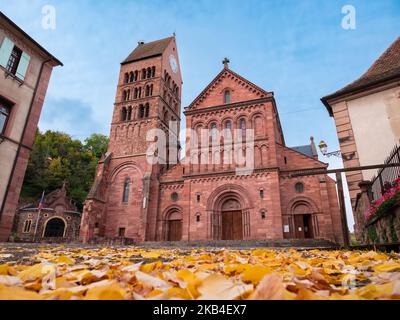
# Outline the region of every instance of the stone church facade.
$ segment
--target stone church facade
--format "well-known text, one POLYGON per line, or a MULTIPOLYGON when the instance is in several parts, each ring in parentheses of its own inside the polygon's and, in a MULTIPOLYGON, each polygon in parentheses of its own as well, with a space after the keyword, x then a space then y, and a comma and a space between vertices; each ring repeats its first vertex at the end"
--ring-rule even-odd
POLYGON ((290 173, 307 168, 326 168, 327 164, 319 161, 313 140, 307 145, 290 148, 286 146, 273 93, 264 90, 231 70, 226 59, 222 70, 183 112, 186 118, 185 157, 179 161, 179 153, 167 152, 160 157, 165 157, 166 163, 149 163, 149 147, 156 141, 145 137, 154 129, 161 129, 166 135, 170 144, 178 138, 180 125, 182 81, 175 36, 146 44, 141 42, 121 65, 112 121, 108 151, 99 162, 95 180, 84 206, 80 235, 84 242, 96 239, 127 238, 136 241, 179 241, 314 238, 331 240, 339 243, 343 242, 342 228, 335 183, 331 178, 323 174, 292 178, 290 173), (230 159, 239 149, 242 154, 253 154, 250 171, 239 174, 235 165, 228 161, 206 161, 217 155, 222 159, 230 159), (218 138, 218 151, 203 143, 193 143, 195 133, 200 133, 205 129, 223 133, 218 138), (231 141, 224 135, 235 131, 241 133, 241 139, 245 140, 247 132, 252 132, 254 139, 250 146, 245 144, 236 149, 236 140, 231 141), (171 121, 178 124, 175 130, 169 125, 171 121))

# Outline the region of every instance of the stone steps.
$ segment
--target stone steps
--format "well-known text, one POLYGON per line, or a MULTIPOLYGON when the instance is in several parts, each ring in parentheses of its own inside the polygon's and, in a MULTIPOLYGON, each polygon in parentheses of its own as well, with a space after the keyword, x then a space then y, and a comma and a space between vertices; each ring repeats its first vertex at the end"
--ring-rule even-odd
POLYGON ((318 248, 334 249, 340 247, 340 245, 330 241, 322 239, 283 239, 279 240, 226 240, 194 241, 190 241, 154 242, 135 242, 132 244, 145 248, 201 248, 205 247, 210 248, 210 247, 221 248, 258 248, 262 247, 283 248, 301 248, 305 249, 318 248))

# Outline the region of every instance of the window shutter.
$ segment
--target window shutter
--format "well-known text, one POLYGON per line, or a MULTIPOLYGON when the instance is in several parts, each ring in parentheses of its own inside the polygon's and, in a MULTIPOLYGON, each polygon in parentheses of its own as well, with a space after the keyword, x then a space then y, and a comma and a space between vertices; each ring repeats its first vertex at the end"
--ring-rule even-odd
POLYGON ((16 73, 16 76, 22 80, 24 80, 26 73, 30 60, 30 56, 24 52, 23 51, 16 73))
POLYGON ((5 37, 3 41, 2 45, 0 49, 0 65, 6 68, 11 54, 14 47, 14 44, 9 38, 5 37))

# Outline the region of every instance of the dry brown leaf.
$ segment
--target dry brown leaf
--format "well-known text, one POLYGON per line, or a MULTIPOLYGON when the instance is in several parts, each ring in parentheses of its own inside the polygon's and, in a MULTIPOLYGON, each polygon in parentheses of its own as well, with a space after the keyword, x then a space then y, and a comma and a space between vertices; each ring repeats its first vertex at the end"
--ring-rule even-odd
POLYGON ((266 275, 261 281, 251 296, 251 299, 258 300, 285 300, 285 287, 282 278, 278 276, 274 275, 266 275))

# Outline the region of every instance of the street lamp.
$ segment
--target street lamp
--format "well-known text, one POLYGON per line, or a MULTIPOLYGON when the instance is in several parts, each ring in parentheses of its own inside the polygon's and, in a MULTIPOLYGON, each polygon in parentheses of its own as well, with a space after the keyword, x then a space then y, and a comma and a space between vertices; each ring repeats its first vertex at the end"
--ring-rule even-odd
MULTIPOLYGON (((350 241, 349 239, 348 226, 346 212, 344 196, 343 187, 342 177, 341 172, 336 172, 336 181, 338 189, 338 195, 339 205, 341 216, 342 228, 344 245, 347 249, 350 245, 350 241)), ((334 156, 339 157, 345 160, 350 159, 343 155, 342 155, 340 151, 328 152, 328 145, 322 140, 318 146, 321 152, 324 156, 329 157, 334 156)))
POLYGON ((322 154, 327 157, 335 156, 338 157, 345 159, 345 158, 346 157, 342 156, 341 151, 337 150, 338 151, 328 152, 328 145, 322 140, 319 144, 319 146, 318 146, 322 154))

